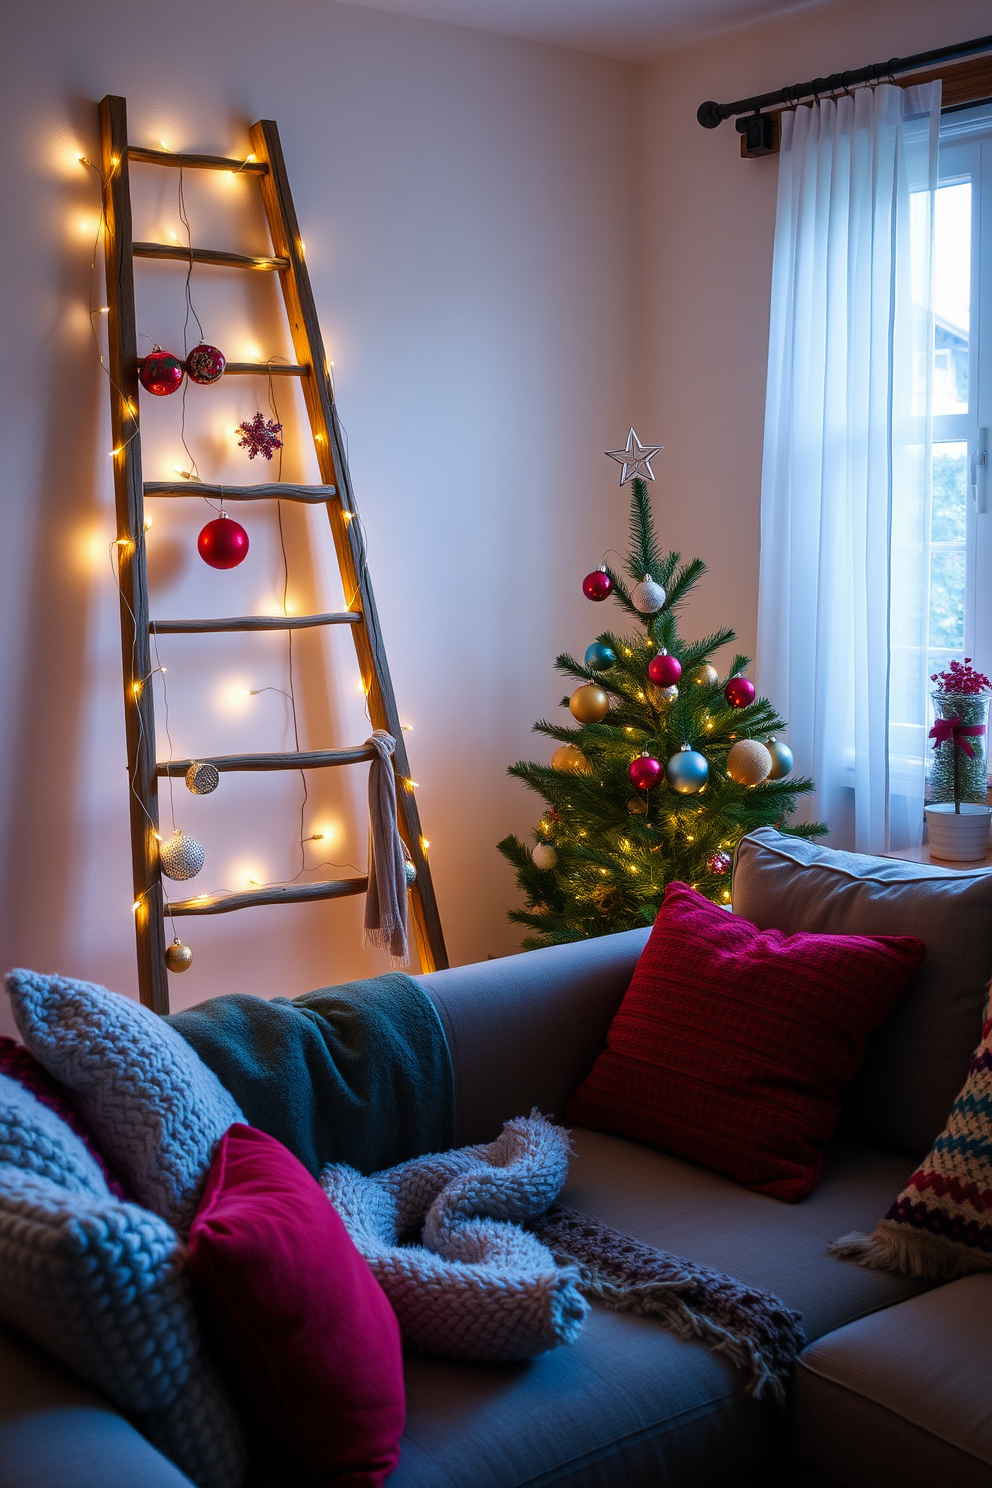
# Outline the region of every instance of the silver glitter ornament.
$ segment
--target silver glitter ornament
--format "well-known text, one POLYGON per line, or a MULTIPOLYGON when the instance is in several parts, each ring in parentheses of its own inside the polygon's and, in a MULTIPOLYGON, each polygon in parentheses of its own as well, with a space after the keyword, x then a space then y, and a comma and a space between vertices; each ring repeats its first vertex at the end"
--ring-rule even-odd
POLYGON ((181 881, 193 878, 200 872, 204 863, 204 849, 199 842, 176 829, 174 836, 160 845, 160 865, 162 873, 172 880, 181 881))
POLYGON ((196 795, 206 795, 212 793, 218 786, 220 777, 217 768, 212 764, 193 761, 190 765, 185 776, 185 783, 190 792, 196 795))
POLYGON ((543 842, 537 842, 531 852, 532 861, 539 870, 548 871, 554 868, 557 863, 557 853, 555 848, 551 843, 543 842))
POLYGON ((665 604, 666 594, 664 587, 653 580, 650 575, 645 575, 643 581, 635 586, 631 593, 631 601, 640 614, 651 615, 660 611, 665 604))
POLYGON ((410 858, 405 858, 405 878, 407 886, 410 887, 416 882, 417 876, 416 866, 410 858))

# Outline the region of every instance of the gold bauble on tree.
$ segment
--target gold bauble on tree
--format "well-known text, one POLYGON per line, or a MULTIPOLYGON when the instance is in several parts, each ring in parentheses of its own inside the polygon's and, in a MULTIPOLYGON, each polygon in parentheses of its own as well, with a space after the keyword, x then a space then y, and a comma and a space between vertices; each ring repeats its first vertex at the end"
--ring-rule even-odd
POLYGON ((715 667, 709 663, 705 663, 696 670, 694 680, 698 685, 715 686, 719 684, 719 675, 715 667))
POLYGON ((193 959, 193 954, 191 949, 179 940, 178 935, 165 951, 164 958, 168 971, 177 974, 184 972, 191 966, 193 959))
POLYGON ((727 775, 738 784, 750 787, 756 786, 766 780, 772 769, 772 757, 766 746, 758 740, 748 739, 741 739, 734 743, 728 753, 726 767, 727 775))
POLYGON ((554 751, 551 760, 552 768, 563 772, 577 774, 591 774, 591 766, 583 753, 576 745, 564 744, 554 751))
POLYGON ((593 683, 587 683, 578 687, 571 696, 569 706, 571 713, 579 723, 591 723, 603 721, 609 710, 609 698, 605 690, 593 683))

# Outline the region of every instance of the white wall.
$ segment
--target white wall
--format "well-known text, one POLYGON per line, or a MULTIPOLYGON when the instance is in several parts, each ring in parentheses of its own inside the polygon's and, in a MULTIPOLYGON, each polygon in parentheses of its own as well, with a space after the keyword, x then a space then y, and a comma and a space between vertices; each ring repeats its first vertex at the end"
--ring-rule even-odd
POLYGON ((754 656, 757 609, 761 456, 777 156, 742 161, 732 121, 711 132, 698 126, 694 113, 704 99, 727 103, 814 77, 981 36, 989 31, 988 0, 863 0, 856 4, 818 11, 695 48, 644 69, 641 119, 643 226, 639 426, 666 444, 658 506, 667 542, 706 560, 710 569, 686 612, 687 627, 700 636, 728 623, 737 629, 741 649, 754 656))
MULTIPOLYGON (((561 647, 584 648, 593 627, 578 581, 623 534, 623 508, 602 450, 623 441, 632 408, 634 72, 621 63, 315 0, 121 7, 106 0, 42 0, 6 12, 2 83, 4 127, 2 447, 0 578, 0 836, 2 859, 0 960, 91 978, 135 992, 117 608, 107 553, 113 530, 107 386, 89 335, 90 255, 99 209, 98 180, 75 157, 97 158, 96 101, 107 91, 127 96, 132 139, 182 150, 247 153, 246 124, 261 116, 279 121, 338 394, 401 714, 415 726, 408 741, 451 959, 458 963, 515 949, 519 933, 505 921, 515 886, 493 844, 508 830, 526 830, 536 809, 504 770, 516 757, 547 757, 530 724, 554 710, 563 690, 550 665, 561 647)), ((361 899, 178 923, 195 950, 194 969, 172 983, 176 1006, 229 990, 284 995, 378 970, 382 962, 361 950, 361 899)), ((276 692, 241 700, 250 686, 286 686, 284 640, 235 638, 208 652, 199 639, 162 642, 176 755, 289 744, 285 701, 276 692)), ((198 890, 293 873, 299 780, 226 777, 215 796, 196 802, 177 784, 176 819, 208 847, 198 890)), ((251 511, 252 552, 242 570, 216 575, 192 551, 204 511, 158 505, 149 537, 153 614, 224 614, 267 605, 279 586, 279 552, 271 517, 251 511)), ((194 298, 210 336, 233 356, 281 351, 273 284, 204 270, 193 277, 194 298)), ((236 379, 189 395, 189 438, 204 477, 257 478, 231 443, 232 426, 255 406, 251 384, 236 379)), ((332 690, 326 713, 310 705, 326 657, 301 645, 304 737, 315 743, 359 743, 367 734, 350 646, 331 658, 332 690)), ((252 249, 263 242, 245 182, 214 176, 188 182, 195 241, 252 249)), ((339 830, 331 858, 365 865, 364 769, 351 782, 311 776, 313 824, 339 830)), ((140 265, 139 330, 165 345, 182 343, 182 270, 140 265)), ((178 455, 178 400, 143 401, 145 473, 169 475, 178 455)), ((176 228, 176 174, 134 170, 140 233, 158 237, 176 228)), ((309 539, 292 512, 287 523, 294 592, 303 608, 321 588, 306 553, 323 531, 313 513, 309 539)), ((288 437, 286 475, 305 474, 303 427, 281 387, 288 437)))

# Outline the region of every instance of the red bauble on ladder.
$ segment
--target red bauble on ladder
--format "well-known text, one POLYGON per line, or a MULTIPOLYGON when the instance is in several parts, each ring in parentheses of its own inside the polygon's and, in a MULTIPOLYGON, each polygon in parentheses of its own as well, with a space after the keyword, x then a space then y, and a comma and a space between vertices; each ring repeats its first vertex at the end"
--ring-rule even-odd
POLYGON ((219 349, 201 341, 188 355, 185 366, 187 374, 193 382, 202 385, 208 385, 218 381, 223 374, 226 364, 226 358, 219 349))
POLYGON ((184 371, 182 362, 170 353, 163 351, 161 347, 156 345, 150 353, 139 363, 139 379, 144 389, 157 396, 167 396, 177 391, 182 382, 184 371))
POLYGON ((220 516, 207 524, 199 534, 197 542, 198 551, 204 562, 215 569, 226 570, 238 566, 248 554, 249 538, 245 529, 222 512, 220 516))

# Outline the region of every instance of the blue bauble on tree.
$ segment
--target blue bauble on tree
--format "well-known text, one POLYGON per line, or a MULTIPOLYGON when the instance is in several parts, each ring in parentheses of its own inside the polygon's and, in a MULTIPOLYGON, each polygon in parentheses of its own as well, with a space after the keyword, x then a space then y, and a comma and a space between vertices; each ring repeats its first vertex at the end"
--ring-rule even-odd
POLYGON ((585 652, 585 665, 588 669, 596 671, 606 670, 616 662, 616 655, 611 648, 600 642, 592 642, 585 652))
POLYGON ((683 745, 681 750, 668 760, 666 768, 666 778, 670 786, 679 793, 690 794, 698 792, 708 782, 709 766, 706 759, 700 752, 690 749, 688 745, 683 745))

